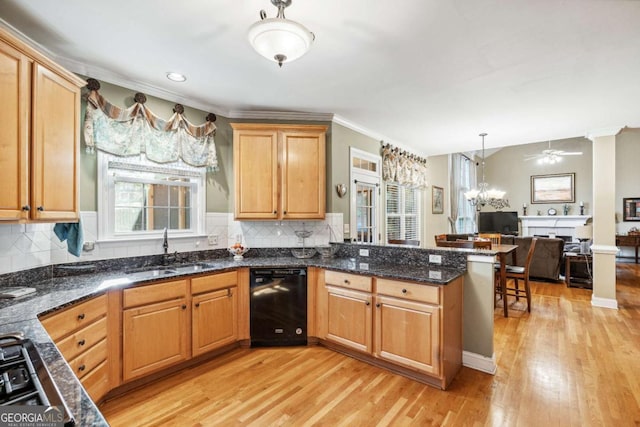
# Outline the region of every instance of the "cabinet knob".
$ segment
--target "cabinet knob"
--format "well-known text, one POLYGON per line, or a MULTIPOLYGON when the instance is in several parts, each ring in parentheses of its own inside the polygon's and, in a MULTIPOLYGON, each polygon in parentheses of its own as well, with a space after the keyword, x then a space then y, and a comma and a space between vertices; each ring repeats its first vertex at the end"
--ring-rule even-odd
POLYGON ((83 364, 79 366, 78 369, 78 370, 82 372, 83 371, 86 369, 86 366, 83 364))
POLYGON ((287 213, 286 209, 283 213, 285 216, 287 213))
POLYGON ((78 344, 80 346, 84 346, 85 344, 85 340, 83 339, 79 341, 78 344))
POLYGON ((82 313, 77 316, 78 320, 83 320, 85 318, 85 314, 83 313, 82 313))
POLYGON ((378 302, 376 305, 377 308, 380 308, 381 306, 380 302, 379 304, 378 302))
POLYGON ((186 304, 184 304, 180 307, 184 310, 187 308, 186 304))
POLYGON ((275 210, 274 209, 273 214, 277 214, 277 210, 275 210))
POLYGON ((227 296, 230 297, 232 296, 232 293, 231 288, 228 288, 227 296))
POLYGON ((45 210, 43 206, 39 206, 36 208, 38 209, 36 210, 41 212, 45 210))
POLYGON ((200 303, 196 303, 195 306, 196 308, 200 306, 200 303))
POLYGON ((344 282, 345 284, 349 284, 351 282, 349 280, 345 279, 344 282))
POLYGON ((22 205, 22 210, 25 211, 30 211, 30 206, 28 205, 24 205, 23 207, 22 205))
POLYGON ((407 289, 402 289, 401 293, 402 292, 404 294, 408 293, 407 292, 407 289))
POLYGON ((366 306, 369 306, 370 304, 369 300, 368 302, 367 300, 365 303, 366 306))

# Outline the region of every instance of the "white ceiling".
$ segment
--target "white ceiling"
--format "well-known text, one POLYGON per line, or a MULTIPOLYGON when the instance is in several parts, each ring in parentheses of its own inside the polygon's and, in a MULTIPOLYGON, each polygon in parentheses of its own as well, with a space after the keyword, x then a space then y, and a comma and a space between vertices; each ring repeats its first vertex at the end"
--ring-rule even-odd
POLYGON ((161 0, 109 1, 65 0, 1 0, 0 17, 40 45, 70 70, 226 116, 240 117, 248 110, 335 113, 335 121, 425 155, 474 150, 480 146, 479 132, 487 132, 486 148, 580 136, 599 129, 620 126, 640 127, 640 0, 407 0, 400 2, 373 0, 295 0, 286 11, 287 18, 297 20, 316 34, 316 41, 309 54, 281 68, 254 52, 247 41, 247 30, 263 8, 271 18, 277 12, 269 0, 190 0, 181 2, 161 0), (187 74, 186 83, 172 83, 164 76, 169 70, 187 74))

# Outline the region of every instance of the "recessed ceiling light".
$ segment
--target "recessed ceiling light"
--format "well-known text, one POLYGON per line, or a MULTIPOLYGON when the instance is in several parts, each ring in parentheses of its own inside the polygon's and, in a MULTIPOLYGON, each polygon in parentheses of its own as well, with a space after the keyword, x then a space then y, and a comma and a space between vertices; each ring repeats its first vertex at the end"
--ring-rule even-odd
POLYGON ((186 81, 186 76, 182 74, 174 72, 168 72, 166 75, 169 80, 176 82, 182 82, 186 81))

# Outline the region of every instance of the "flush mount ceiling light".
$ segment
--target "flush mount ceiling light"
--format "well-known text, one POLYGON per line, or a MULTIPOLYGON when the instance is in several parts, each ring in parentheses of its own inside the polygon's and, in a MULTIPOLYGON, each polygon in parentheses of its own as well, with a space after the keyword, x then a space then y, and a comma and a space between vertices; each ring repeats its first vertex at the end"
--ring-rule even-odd
POLYGON ((182 82, 186 81, 186 76, 185 76, 182 74, 175 72, 168 72, 166 75, 167 78, 172 81, 177 82, 182 82))
POLYGON ((284 9, 292 4, 292 0, 271 0, 271 3, 279 9, 276 18, 266 18, 266 12, 261 9, 260 14, 261 20, 255 23, 249 28, 248 37, 250 43, 259 54, 270 60, 277 62, 280 67, 286 62, 290 62, 295 60, 307 53, 315 39, 315 35, 300 23, 285 18, 284 13, 284 9))

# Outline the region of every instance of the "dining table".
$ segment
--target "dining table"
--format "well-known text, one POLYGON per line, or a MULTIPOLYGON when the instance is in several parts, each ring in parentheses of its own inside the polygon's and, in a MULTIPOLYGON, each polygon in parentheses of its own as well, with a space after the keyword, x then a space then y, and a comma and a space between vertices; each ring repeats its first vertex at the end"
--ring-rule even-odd
POLYGON ((495 252, 498 259, 500 272, 499 277, 502 296, 504 307, 504 316, 508 318, 508 315, 506 285, 507 281, 506 275, 507 255, 511 254, 512 258, 512 265, 517 265, 517 257, 516 253, 517 245, 497 244, 492 244, 491 250, 495 252))

